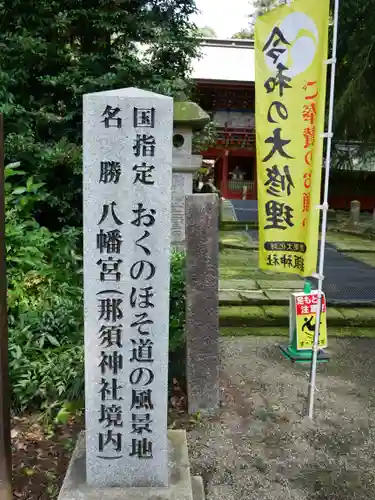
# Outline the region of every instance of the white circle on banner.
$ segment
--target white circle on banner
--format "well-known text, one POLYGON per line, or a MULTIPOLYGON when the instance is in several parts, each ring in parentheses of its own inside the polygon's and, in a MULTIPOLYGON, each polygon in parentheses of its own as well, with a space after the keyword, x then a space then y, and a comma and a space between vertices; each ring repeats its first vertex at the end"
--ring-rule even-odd
MULTIPOLYGON (((285 17, 278 27, 283 35, 290 45, 286 45, 281 42, 277 47, 287 49, 284 53, 280 55, 275 65, 274 60, 265 54, 266 65, 274 72, 278 63, 280 62, 289 69, 282 73, 287 76, 292 77, 304 72, 313 62, 315 55, 319 37, 317 28, 313 20, 308 16, 301 12, 294 12, 285 17)), ((267 39, 268 41, 272 35, 271 31, 267 39)))

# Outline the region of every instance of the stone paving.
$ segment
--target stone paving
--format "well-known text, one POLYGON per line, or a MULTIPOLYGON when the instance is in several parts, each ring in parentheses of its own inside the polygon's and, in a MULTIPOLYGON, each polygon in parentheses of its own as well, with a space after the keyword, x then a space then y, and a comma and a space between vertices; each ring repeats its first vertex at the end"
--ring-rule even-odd
MULTIPOLYGON (((323 288, 326 294, 327 298, 331 303, 338 302, 346 302, 354 304, 358 303, 375 302, 375 268, 350 256, 339 251, 331 245, 327 246, 325 254, 324 278, 323 288)), ((316 279, 313 283, 317 285, 316 279)))
POLYGON ((237 220, 241 222, 244 221, 248 222, 251 221, 257 221, 258 215, 258 205, 257 200, 230 200, 236 215, 237 220))
MULTIPOLYGON (((348 303, 355 305, 364 304, 375 304, 375 268, 348 255, 343 252, 348 252, 353 241, 349 243, 343 238, 344 242, 340 242, 341 236, 337 236, 337 248, 330 243, 326 245, 324 274, 325 278, 323 286, 327 299, 331 304, 348 303)), ((238 221, 245 221, 256 220, 257 214, 257 203, 253 200, 233 200, 232 204, 238 221)), ((359 239, 356 244, 355 251, 368 252, 372 253, 373 249, 375 250, 373 242, 359 239)), ((247 232, 253 247, 258 243, 257 230, 251 229, 247 232)), ((262 292, 269 298, 280 299, 280 295, 273 293, 269 297, 268 292, 262 292)), ((318 286, 316 280, 311 279, 314 286, 318 286)), ((282 296, 286 299, 286 292, 282 296)), ((330 237, 332 242, 332 234, 330 237)))
POLYGON ((303 287, 303 280, 290 281, 286 280, 266 280, 230 279, 228 280, 220 280, 219 285, 219 300, 221 304, 228 303, 235 303, 239 304, 250 301, 264 301, 266 304, 268 301, 286 303, 289 299, 290 293, 294 291, 300 291, 303 287))

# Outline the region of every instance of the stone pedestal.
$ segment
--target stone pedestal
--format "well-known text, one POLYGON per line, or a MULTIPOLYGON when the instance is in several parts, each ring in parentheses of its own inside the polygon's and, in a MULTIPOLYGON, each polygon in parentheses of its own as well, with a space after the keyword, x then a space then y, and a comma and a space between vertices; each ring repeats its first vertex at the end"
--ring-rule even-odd
POLYGON ((202 478, 191 475, 185 431, 171 430, 168 434, 168 487, 132 487, 128 488, 118 487, 88 487, 86 479, 86 453, 84 432, 79 438, 68 469, 58 500, 204 500, 204 492, 202 478))
POLYGON ((218 348, 219 336, 218 301, 218 266, 219 244, 218 213, 219 203, 217 194, 195 194, 186 197, 186 222, 187 244, 186 279, 186 311, 187 385, 189 413, 214 413, 219 406, 219 352, 218 348))

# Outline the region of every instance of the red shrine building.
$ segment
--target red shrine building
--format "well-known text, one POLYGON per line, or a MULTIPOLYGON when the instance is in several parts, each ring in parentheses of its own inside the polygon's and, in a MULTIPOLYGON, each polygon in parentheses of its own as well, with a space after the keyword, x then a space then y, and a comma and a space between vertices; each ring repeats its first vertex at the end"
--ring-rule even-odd
POLYGON ((257 199, 255 134, 255 76, 254 45, 252 40, 229 40, 205 39, 201 48, 201 58, 193 62, 192 78, 196 84, 196 91, 195 100, 208 113, 218 126, 218 138, 214 147, 202 152, 204 160, 214 160, 214 181, 224 198, 235 199, 242 198, 245 191, 247 199, 257 199))
MULTIPOLYGON (((257 200, 257 173, 255 134, 255 63, 254 44, 252 40, 223 40, 206 38, 201 45, 201 57, 193 61, 192 78, 196 85, 196 92, 194 99, 208 113, 218 126, 218 138, 214 147, 202 152, 203 158, 213 164, 215 186, 219 188, 223 197, 229 199, 242 199, 245 191, 247 199, 257 200)), ((370 162, 364 162, 355 156, 355 148, 350 142, 336 144, 337 149, 347 153, 353 149, 352 168, 359 175, 353 179, 352 172, 341 169, 333 169, 330 176, 329 204, 332 209, 348 210, 352 199, 360 200, 362 210, 372 211, 375 207, 375 153, 370 162)))

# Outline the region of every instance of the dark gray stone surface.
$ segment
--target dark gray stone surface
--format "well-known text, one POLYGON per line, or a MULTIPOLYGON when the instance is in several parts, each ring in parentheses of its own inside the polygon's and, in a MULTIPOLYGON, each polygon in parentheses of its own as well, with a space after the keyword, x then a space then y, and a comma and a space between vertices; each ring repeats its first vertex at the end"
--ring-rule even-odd
POLYGON ((258 204, 257 200, 230 200, 235 211, 236 217, 239 222, 251 222, 249 221, 256 222, 258 219, 258 204))
MULTIPOLYGON (((354 304, 371 303, 375 301, 375 270, 372 266, 348 256, 334 248, 334 246, 327 244, 325 252, 324 274, 323 289, 326 295, 327 299, 331 304, 340 303, 349 303, 354 304)), ((316 287, 318 281, 310 279, 316 287)))
POLYGON ((187 299, 186 310, 187 375, 188 401, 189 413, 204 412, 213 412, 219 406, 219 369, 218 346, 219 330, 218 307, 218 259, 219 249, 218 212, 219 208, 218 197, 214 194, 195 194, 186 197, 186 241, 187 253, 186 286, 187 299))

